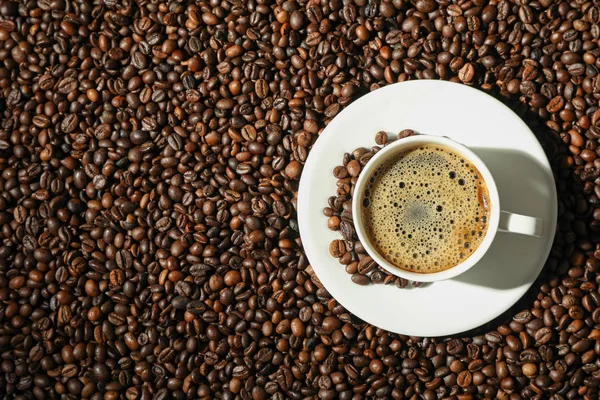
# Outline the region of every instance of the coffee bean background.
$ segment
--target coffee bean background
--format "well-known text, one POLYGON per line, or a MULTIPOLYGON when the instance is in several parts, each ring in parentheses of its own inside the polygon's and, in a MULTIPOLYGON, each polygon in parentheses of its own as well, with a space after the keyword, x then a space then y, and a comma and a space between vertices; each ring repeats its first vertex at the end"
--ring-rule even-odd
POLYGON ((116 1, 112 0, 0 0, 0 397, 8 399, 395 399, 597 399, 600 379, 600 148, 599 10, 595 1, 305 0, 116 1), (555 170, 559 200, 559 224, 553 250, 544 271, 527 296, 510 311, 479 330, 450 338, 416 338, 392 334, 355 319, 321 287, 302 251, 295 214, 298 180, 312 144, 329 121, 358 96, 390 83, 421 78, 443 79, 466 83, 489 93, 513 108, 539 136, 555 170))

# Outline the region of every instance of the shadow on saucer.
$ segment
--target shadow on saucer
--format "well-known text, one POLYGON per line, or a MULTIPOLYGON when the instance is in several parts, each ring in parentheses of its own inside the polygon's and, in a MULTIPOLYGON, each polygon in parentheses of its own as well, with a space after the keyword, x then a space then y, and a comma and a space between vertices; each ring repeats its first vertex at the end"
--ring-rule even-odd
POLYGON ((410 290, 425 288, 430 286, 434 283, 430 282, 415 282, 405 288, 406 289, 412 289, 410 290))
MULTIPOLYGON (((525 153, 509 149, 472 148, 475 153, 483 160, 495 179, 500 198, 500 203, 502 210, 513 212, 520 214, 541 217, 539 204, 549 201, 551 190, 554 190, 554 183, 547 176, 544 167, 536 160, 525 153)), ((534 280, 539 272, 523 266, 532 262, 527 263, 523 261, 537 258, 537 254, 531 254, 532 244, 544 239, 506 232, 498 232, 493 243, 486 254, 478 264, 468 271, 453 279, 466 283, 487 287, 499 290, 510 289, 524 285, 534 280)))

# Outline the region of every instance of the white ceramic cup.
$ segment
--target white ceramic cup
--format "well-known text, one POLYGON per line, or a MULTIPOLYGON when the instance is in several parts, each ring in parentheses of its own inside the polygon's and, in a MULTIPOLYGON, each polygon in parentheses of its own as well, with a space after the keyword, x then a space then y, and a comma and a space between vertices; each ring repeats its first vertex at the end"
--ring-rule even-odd
POLYGON ((538 218, 517 214, 501 210, 498 191, 494 179, 483 161, 469 149, 465 146, 445 137, 426 135, 417 135, 399 140, 388 145, 374 155, 362 170, 354 189, 354 198, 352 210, 354 225, 359 239, 367 253, 383 268, 394 275, 410 280, 421 282, 431 282, 449 279, 458 276, 473 267, 484 255, 492 244, 497 231, 511 232, 538 237, 542 235, 543 221, 538 218), (480 171, 486 184, 490 198, 491 210, 487 232, 479 247, 469 257, 459 264, 444 271, 433 273, 417 273, 408 271, 395 266, 382 257, 371 243, 365 228, 361 210, 365 187, 373 172, 385 161, 408 149, 425 144, 443 146, 454 151, 469 160, 480 171))

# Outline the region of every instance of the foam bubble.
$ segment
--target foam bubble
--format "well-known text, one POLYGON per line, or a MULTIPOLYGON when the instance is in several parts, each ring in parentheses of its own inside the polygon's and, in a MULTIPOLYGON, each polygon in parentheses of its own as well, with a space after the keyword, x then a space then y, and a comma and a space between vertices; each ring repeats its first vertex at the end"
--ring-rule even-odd
POLYGON ((478 170, 458 155, 442 147, 423 145, 409 150, 380 166, 369 180, 368 195, 363 200, 363 213, 368 230, 379 252, 389 261, 400 268, 416 272, 428 273, 441 271, 455 266, 471 255, 480 244, 487 230, 487 219, 490 211, 489 194, 478 170))

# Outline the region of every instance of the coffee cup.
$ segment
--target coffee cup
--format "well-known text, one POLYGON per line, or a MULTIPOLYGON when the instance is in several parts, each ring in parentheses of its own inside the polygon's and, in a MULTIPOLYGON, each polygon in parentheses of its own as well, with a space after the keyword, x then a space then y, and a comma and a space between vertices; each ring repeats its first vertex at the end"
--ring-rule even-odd
MULTIPOLYGON (((352 211, 356 233, 366 252, 383 268, 392 274, 410 280, 422 282, 432 282, 453 278, 469 270, 485 255, 493 242, 498 231, 534 236, 542 236, 543 221, 538 218, 518 214, 502 210, 496 184, 492 175, 482 160, 467 147, 446 137, 427 135, 415 135, 392 143, 377 152, 363 168, 354 188, 352 211), (472 233, 477 240, 477 246, 469 249, 470 253, 465 256, 462 251, 456 253, 459 261, 443 270, 428 272, 430 268, 424 268, 420 271, 392 262, 389 254, 394 254, 394 238, 387 241, 384 252, 380 241, 374 243, 373 227, 369 225, 373 221, 366 216, 379 211, 365 212, 373 186, 380 173, 385 175, 385 167, 409 151, 426 148, 443 151, 448 154, 470 167, 470 172, 475 174, 482 191, 486 193, 478 199, 485 207, 483 219, 486 231, 480 230, 478 239, 474 229, 472 233)), ((433 227, 435 235, 422 240, 433 244, 438 243, 440 248, 456 245, 453 240, 465 246, 474 241, 469 238, 449 239, 446 233, 456 231, 455 227, 450 226, 441 234, 443 228, 433 227)), ((434 200, 422 200, 423 206, 416 197, 408 200, 409 205, 402 212, 411 214, 410 218, 422 218, 419 214, 436 213, 434 200), (409 207, 413 208, 409 211, 405 210, 409 207), (430 211, 426 207, 434 207, 430 211)), ((397 249, 411 243, 403 243, 401 233, 406 235, 404 224, 398 223, 395 230, 398 232, 397 249)), ((429 178, 429 183, 448 178, 433 167, 433 178, 429 178)), ((415 260, 422 256, 420 263, 427 263, 425 252, 420 253, 415 249, 415 260)), ((458 217, 447 216, 447 224, 454 224, 458 217)), ((399 207, 397 203, 408 199, 395 198, 389 201, 399 207)), ((425 216, 421 221, 417 220, 413 223, 430 223, 425 216)), ((418 178, 411 185, 419 187, 418 178)), ((403 255, 412 249, 402 248, 403 255)), ((462 206, 453 205, 454 209, 459 209, 458 215, 462 206)), ((442 212, 442 206, 438 204, 437 211, 442 212)), ((436 221, 441 221, 440 217, 436 215, 436 221)), ((442 195, 437 195, 447 202, 442 195)), ((385 210, 387 216, 391 211, 385 210)), ((429 159, 421 157, 422 161, 429 159)), ((475 189, 469 187, 475 194, 475 189)), ((448 255, 451 259, 454 253, 448 255)), ((401 188, 404 183, 400 182, 401 188)))

